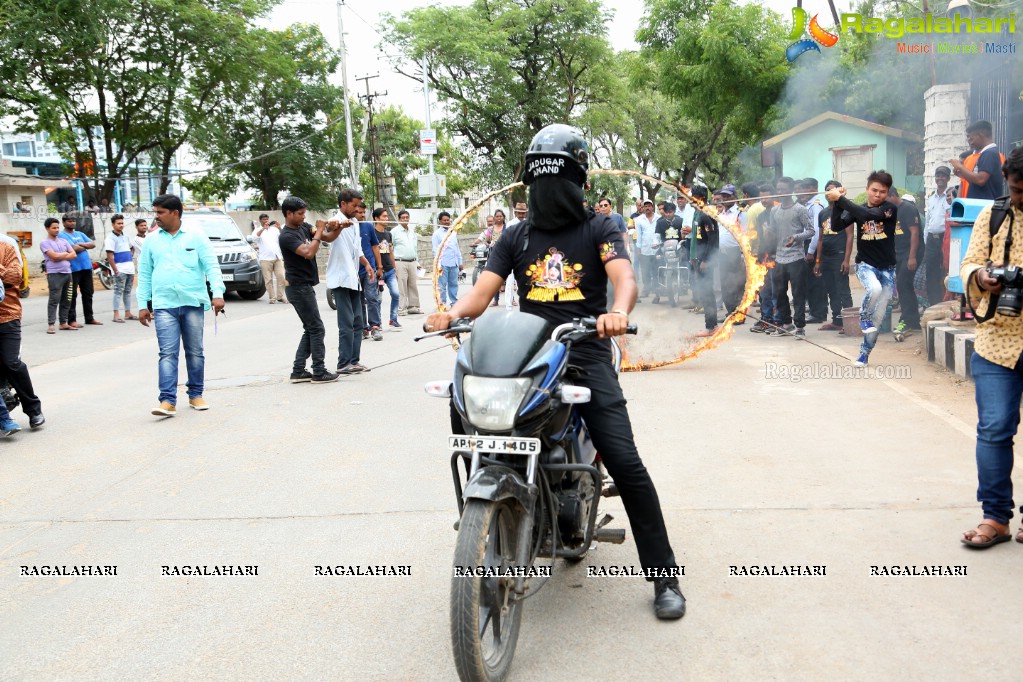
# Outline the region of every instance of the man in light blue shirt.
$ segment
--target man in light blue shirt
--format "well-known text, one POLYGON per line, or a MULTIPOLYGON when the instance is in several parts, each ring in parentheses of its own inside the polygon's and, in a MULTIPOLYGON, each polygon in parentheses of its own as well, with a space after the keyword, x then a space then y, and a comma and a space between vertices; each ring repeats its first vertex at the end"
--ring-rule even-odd
POLYGON ((457 302, 458 289, 458 276, 463 267, 463 261, 456 234, 452 234, 445 245, 442 253, 437 253, 449 232, 451 217, 448 212, 444 211, 439 214, 438 219, 439 226, 432 236, 432 243, 435 260, 435 268, 441 271, 439 282, 441 301, 448 309, 457 302))
POLYGON ((160 228, 145 238, 139 261, 137 296, 140 322, 148 328, 150 319, 155 321, 159 350, 159 406, 152 410, 153 415, 172 416, 176 414, 179 349, 184 346, 187 371, 187 392, 190 406, 197 410, 207 410, 210 405, 203 399, 204 377, 203 334, 204 312, 212 306, 215 316, 223 310, 225 288, 216 256, 207 236, 199 229, 182 227, 183 206, 179 197, 167 193, 152 200, 160 228))
POLYGON ((656 225, 657 219, 654 213, 654 205, 652 200, 645 200, 642 205, 642 212, 633 219, 636 230, 636 245, 638 260, 641 264, 640 270, 642 274, 643 285, 638 300, 642 298, 649 293, 654 293, 656 286, 656 225))
POLYGON ((344 376, 371 371, 361 363, 361 346, 365 321, 362 294, 362 286, 376 286, 372 277, 376 270, 363 253, 360 231, 360 227, 356 221, 363 202, 363 195, 354 189, 343 188, 338 195, 339 215, 324 225, 323 241, 330 244, 330 251, 326 267, 326 286, 332 293, 336 309, 339 339, 337 372, 344 376))

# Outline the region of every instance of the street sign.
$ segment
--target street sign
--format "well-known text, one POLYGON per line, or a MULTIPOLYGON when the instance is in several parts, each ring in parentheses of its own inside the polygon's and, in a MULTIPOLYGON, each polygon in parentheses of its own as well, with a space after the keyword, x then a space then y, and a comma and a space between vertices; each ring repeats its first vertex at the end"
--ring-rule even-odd
POLYGON ((431 129, 427 129, 425 130, 420 130, 420 137, 421 153, 425 155, 437 155, 437 148, 436 131, 431 129))

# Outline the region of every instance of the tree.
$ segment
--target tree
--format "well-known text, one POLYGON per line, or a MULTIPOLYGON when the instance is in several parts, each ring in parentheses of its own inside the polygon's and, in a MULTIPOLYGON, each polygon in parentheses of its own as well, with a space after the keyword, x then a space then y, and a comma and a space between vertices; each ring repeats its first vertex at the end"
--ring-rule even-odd
POLYGON ((775 13, 758 5, 736 5, 733 0, 647 0, 647 13, 637 37, 644 49, 642 55, 654 64, 657 87, 678 106, 682 114, 675 132, 684 143, 678 165, 678 176, 688 186, 701 170, 708 182, 725 180, 743 147, 759 141, 779 114, 777 103, 785 86, 788 70, 784 55, 787 33, 775 13))
POLYGON ((207 174, 197 178, 183 178, 179 181, 183 187, 193 193, 198 201, 206 202, 215 200, 223 203, 239 188, 239 179, 233 174, 207 174))
POLYGON ((237 79, 221 84, 215 94, 228 104, 208 116, 194 128, 194 146, 198 155, 216 167, 230 165, 240 176, 245 187, 259 191, 266 209, 279 208, 279 196, 285 192, 302 197, 312 208, 323 209, 336 206, 337 179, 342 177, 345 152, 343 118, 343 89, 329 82, 340 58, 314 25, 296 24, 282 31, 253 29, 254 45, 246 56, 248 66, 237 79))
POLYGON ((446 117, 451 131, 462 136, 477 153, 475 168, 487 184, 500 186, 520 177, 524 152, 535 132, 553 122, 571 122, 584 108, 600 99, 611 52, 604 27, 609 15, 598 0, 475 0, 466 7, 431 7, 415 9, 397 18, 385 14, 386 33, 400 50, 392 65, 401 73, 421 82, 423 73, 405 66, 410 61, 419 64, 424 57, 429 58, 428 81, 447 111, 446 117))
MULTIPOLYGON (((46 131, 73 162, 78 176, 91 181, 95 195, 112 198, 115 180, 122 177, 129 166, 155 152, 161 157, 164 176, 178 148, 187 140, 196 116, 204 116, 219 104, 211 97, 217 88, 243 62, 250 22, 268 12, 274 0, 95 0, 86 4, 71 0, 0 0, 0 14, 5 20, 5 29, 0 36, 0 113, 14 114, 19 131, 46 131)), ((160 188, 166 189, 170 177, 164 177, 160 188)))

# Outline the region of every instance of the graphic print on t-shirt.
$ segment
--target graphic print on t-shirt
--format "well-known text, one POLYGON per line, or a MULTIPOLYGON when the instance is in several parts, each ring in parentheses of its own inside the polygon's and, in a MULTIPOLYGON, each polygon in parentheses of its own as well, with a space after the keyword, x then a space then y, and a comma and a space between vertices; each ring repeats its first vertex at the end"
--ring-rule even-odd
POLYGON ((531 288, 526 298, 531 301, 548 302, 577 301, 584 300, 584 296, 578 288, 583 276, 581 263, 571 264, 563 253, 552 246, 546 255, 527 268, 526 273, 531 288))
MULTIPOLYGON (((862 225, 860 238, 866 241, 879 240, 888 239, 884 231, 884 226, 883 222, 877 222, 872 220, 866 222, 862 225)), ((884 214, 885 219, 891 218, 892 214, 892 210, 887 210, 884 214)))
POLYGON ((838 233, 831 229, 831 221, 830 217, 823 219, 821 226, 821 233, 824 235, 837 235, 838 233))
POLYGON ((615 258, 618 254, 612 242, 606 242, 600 245, 600 257, 602 262, 606 263, 615 258))

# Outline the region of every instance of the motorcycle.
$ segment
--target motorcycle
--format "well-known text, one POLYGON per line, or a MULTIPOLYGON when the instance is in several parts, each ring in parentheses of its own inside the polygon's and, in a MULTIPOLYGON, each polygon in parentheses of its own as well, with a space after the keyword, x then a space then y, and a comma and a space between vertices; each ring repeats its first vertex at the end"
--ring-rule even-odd
POLYGON ((472 284, 475 285, 479 277, 480 273, 484 271, 489 257, 490 249, 490 245, 484 242, 480 242, 473 247, 470 254, 474 262, 474 269, 472 275, 472 284))
POLYGON ((11 412, 20 405, 20 399, 17 394, 6 379, 0 379, 0 395, 9 412, 11 412))
MULTIPOLYGON (((606 486, 599 457, 576 405, 590 401, 590 389, 572 384, 577 370, 567 365, 571 345, 597 336, 595 318, 578 319, 552 329, 544 319, 530 314, 493 311, 473 322, 465 318, 456 320, 448 330, 419 336, 416 340, 438 335, 472 333, 458 353, 454 380, 434 381, 425 386, 429 396, 451 398, 463 425, 463 433, 449 436, 450 463, 459 514, 451 587, 450 624, 454 659, 461 681, 502 681, 509 672, 519 635, 523 603, 543 586, 532 581, 549 575, 549 567, 534 565, 539 558, 581 561, 594 542, 624 543, 626 530, 603 528, 612 518, 608 515, 597 522, 599 498, 618 494, 613 484, 606 486), (459 464, 467 471, 463 486, 459 464)), ((616 370, 621 368, 621 352, 614 343, 616 370)))
POLYGON ((92 262, 92 267, 96 275, 98 275, 100 282, 105 289, 109 290, 113 288, 114 280, 114 276, 111 267, 107 261, 98 261, 96 262, 92 262))
POLYGON ((687 261, 682 258, 684 248, 683 243, 676 239, 668 239, 659 245, 656 255, 657 261, 657 279, 659 290, 652 302, 656 304, 660 302, 660 293, 664 292, 672 308, 677 307, 678 298, 689 292, 690 272, 687 261))

